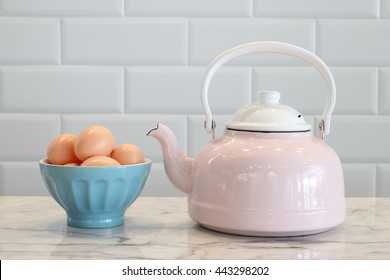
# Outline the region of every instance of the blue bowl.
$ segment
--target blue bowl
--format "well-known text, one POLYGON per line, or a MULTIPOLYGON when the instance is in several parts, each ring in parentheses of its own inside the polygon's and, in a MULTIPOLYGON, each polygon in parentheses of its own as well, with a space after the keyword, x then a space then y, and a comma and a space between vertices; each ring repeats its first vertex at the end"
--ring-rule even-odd
POLYGON ((151 160, 146 159, 145 163, 131 165, 115 166, 94 167, 88 166, 67 166, 53 165, 48 163, 47 159, 42 159, 39 163, 41 173, 47 189, 50 194, 61 207, 66 211, 67 217, 67 223, 72 226, 86 228, 101 228, 117 226, 123 224, 125 211, 136 199, 142 191, 150 171, 151 165, 151 160))

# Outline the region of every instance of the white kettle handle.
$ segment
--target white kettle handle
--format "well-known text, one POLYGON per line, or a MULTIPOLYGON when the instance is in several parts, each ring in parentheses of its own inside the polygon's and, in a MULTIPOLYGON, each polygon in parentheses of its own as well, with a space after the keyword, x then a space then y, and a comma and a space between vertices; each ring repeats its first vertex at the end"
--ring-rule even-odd
POLYGON ((322 116, 319 129, 322 137, 329 134, 330 130, 330 118, 335 106, 336 96, 336 89, 333 77, 328 67, 319 57, 305 49, 288 43, 269 41, 258 41, 239 45, 223 52, 212 61, 207 68, 202 87, 202 102, 206 115, 205 128, 208 133, 213 132, 214 134, 215 124, 212 118, 212 114, 208 102, 208 91, 211 80, 218 69, 227 62, 234 58, 244 55, 256 53, 278 53, 285 54, 299 58, 313 65, 320 73, 328 85, 329 93, 325 107, 322 116))

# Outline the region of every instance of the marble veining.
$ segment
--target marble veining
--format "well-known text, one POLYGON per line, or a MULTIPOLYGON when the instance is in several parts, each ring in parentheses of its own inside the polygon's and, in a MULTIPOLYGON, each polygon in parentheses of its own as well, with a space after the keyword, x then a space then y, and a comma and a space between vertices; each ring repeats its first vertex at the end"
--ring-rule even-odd
POLYGON ((51 197, 12 197, 2 196, 0 200, 0 259, 266 259, 270 260, 299 259, 390 259, 390 198, 347 198, 347 213, 345 223, 325 233, 306 236, 285 238, 266 238, 231 235, 212 231, 198 225, 187 216, 187 198, 163 198, 141 197, 127 210, 124 224, 118 227, 103 229, 84 229, 67 226, 65 213, 54 201, 51 197))

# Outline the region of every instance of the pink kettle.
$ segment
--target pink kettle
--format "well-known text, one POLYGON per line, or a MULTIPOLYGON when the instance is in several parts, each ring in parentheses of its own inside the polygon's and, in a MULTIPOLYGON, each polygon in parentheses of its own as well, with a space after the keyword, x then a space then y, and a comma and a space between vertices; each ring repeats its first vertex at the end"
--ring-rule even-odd
POLYGON ((312 234, 326 231, 342 223, 345 217, 345 201, 343 173, 339 157, 332 148, 324 142, 324 136, 330 132, 330 118, 334 108, 336 95, 335 83, 330 70, 321 59, 312 53, 300 47, 282 42, 261 41, 241 45, 227 50, 214 59, 206 71, 202 89, 202 102, 206 114, 205 129, 214 135, 215 124, 208 103, 208 88, 214 73, 224 64, 235 57, 255 53, 279 53, 297 57, 313 65, 320 73, 329 87, 327 101, 318 127, 320 138, 315 137, 309 125, 298 111, 288 106, 279 103, 280 92, 264 90, 258 92, 257 101, 238 110, 227 124, 222 136, 213 139, 202 148, 194 159, 182 154, 177 140, 173 132, 161 123, 147 134, 161 142, 165 170, 172 183, 179 189, 188 195, 188 211, 191 218, 206 228, 227 233, 255 236, 292 236, 312 234))

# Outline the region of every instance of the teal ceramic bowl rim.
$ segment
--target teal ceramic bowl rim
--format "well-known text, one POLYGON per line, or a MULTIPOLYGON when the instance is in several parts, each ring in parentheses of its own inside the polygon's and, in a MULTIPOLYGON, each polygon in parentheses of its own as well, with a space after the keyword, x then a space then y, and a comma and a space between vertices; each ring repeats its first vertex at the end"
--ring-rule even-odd
POLYGON ((131 166, 135 166, 149 164, 153 162, 150 159, 146 158, 145 157, 145 162, 141 163, 133 164, 129 165, 109 166, 85 166, 59 165, 49 163, 47 158, 45 158, 40 160, 39 159, 39 164, 62 168, 73 168, 77 169, 82 168, 95 169, 114 169, 127 168, 131 166))
POLYGON ((67 223, 72 226, 84 228, 101 228, 118 226, 123 224, 125 211, 138 197, 143 189, 150 172, 152 161, 146 158, 144 163, 128 165, 114 166, 66 166, 49 164, 46 158, 39 161, 40 169, 46 188, 51 196, 65 211, 67 215, 67 223))

